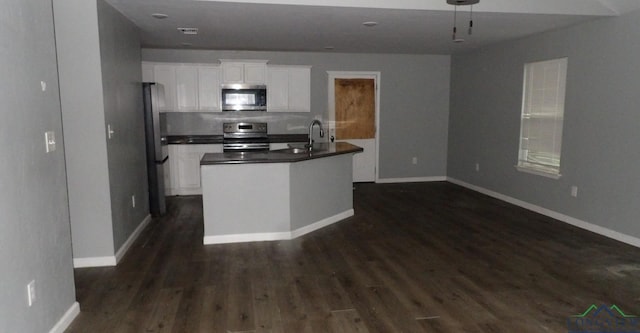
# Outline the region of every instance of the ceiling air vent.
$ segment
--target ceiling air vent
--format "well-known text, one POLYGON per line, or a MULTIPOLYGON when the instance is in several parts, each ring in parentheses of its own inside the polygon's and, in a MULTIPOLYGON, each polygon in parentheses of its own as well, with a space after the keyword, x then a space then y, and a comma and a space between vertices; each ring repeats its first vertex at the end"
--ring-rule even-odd
POLYGON ((179 31, 186 35, 196 35, 198 32, 198 28, 177 28, 179 31))

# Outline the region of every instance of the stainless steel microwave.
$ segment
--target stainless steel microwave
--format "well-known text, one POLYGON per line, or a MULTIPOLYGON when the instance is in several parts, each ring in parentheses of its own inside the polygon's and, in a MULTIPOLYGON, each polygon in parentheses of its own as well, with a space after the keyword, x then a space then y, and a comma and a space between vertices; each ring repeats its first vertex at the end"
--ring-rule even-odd
POLYGON ((223 84, 221 87, 221 97, 222 111, 267 111, 267 93, 265 85, 232 84, 223 84))

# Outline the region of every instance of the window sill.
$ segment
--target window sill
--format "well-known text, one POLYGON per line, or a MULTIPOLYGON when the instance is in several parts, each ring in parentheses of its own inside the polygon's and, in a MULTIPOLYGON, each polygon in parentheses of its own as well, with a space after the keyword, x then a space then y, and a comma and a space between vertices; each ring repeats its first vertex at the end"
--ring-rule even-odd
POLYGON ((531 167, 516 165, 515 167, 518 171, 545 177, 553 179, 560 179, 562 175, 561 174, 549 171, 531 167))

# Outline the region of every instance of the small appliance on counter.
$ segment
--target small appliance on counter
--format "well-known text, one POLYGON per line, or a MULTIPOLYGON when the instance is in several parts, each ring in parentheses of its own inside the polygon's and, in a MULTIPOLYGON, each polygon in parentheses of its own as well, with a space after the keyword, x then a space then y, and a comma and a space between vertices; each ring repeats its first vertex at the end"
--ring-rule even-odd
POLYGON ((265 85, 230 84, 221 84, 222 102, 222 111, 267 111, 267 93, 265 85))
POLYGON ((161 84, 146 82, 142 84, 143 92, 144 112, 147 165, 149 187, 150 213, 154 216, 160 216, 166 213, 164 174, 164 167, 168 160, 168 147, 166 138, 162 134, 162 129, 160 113, 158 107, 161 102, 159 98, 159 90, 163 89, 161 84))

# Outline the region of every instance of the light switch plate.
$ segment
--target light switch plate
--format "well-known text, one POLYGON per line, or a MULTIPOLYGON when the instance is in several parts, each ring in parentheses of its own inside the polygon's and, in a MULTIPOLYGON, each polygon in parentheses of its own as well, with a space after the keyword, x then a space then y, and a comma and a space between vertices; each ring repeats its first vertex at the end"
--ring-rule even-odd
POLYGON ((112 139, 115 132, 112 127, 111 124, 108 124, 107 132, 108 136, 108 139, 112 139))
POLYGON ((45 131, 45 136, 46 152, 49 153, 55 151, 56 149, 55 133, 52 131, 47 131, 46 133, 45 131))
POLYGON ((28 306, 31 307, 34 303, 36 299, 36 293, 35 284, 35 280, 32 280, 27 286, 27 294, 28 306))

